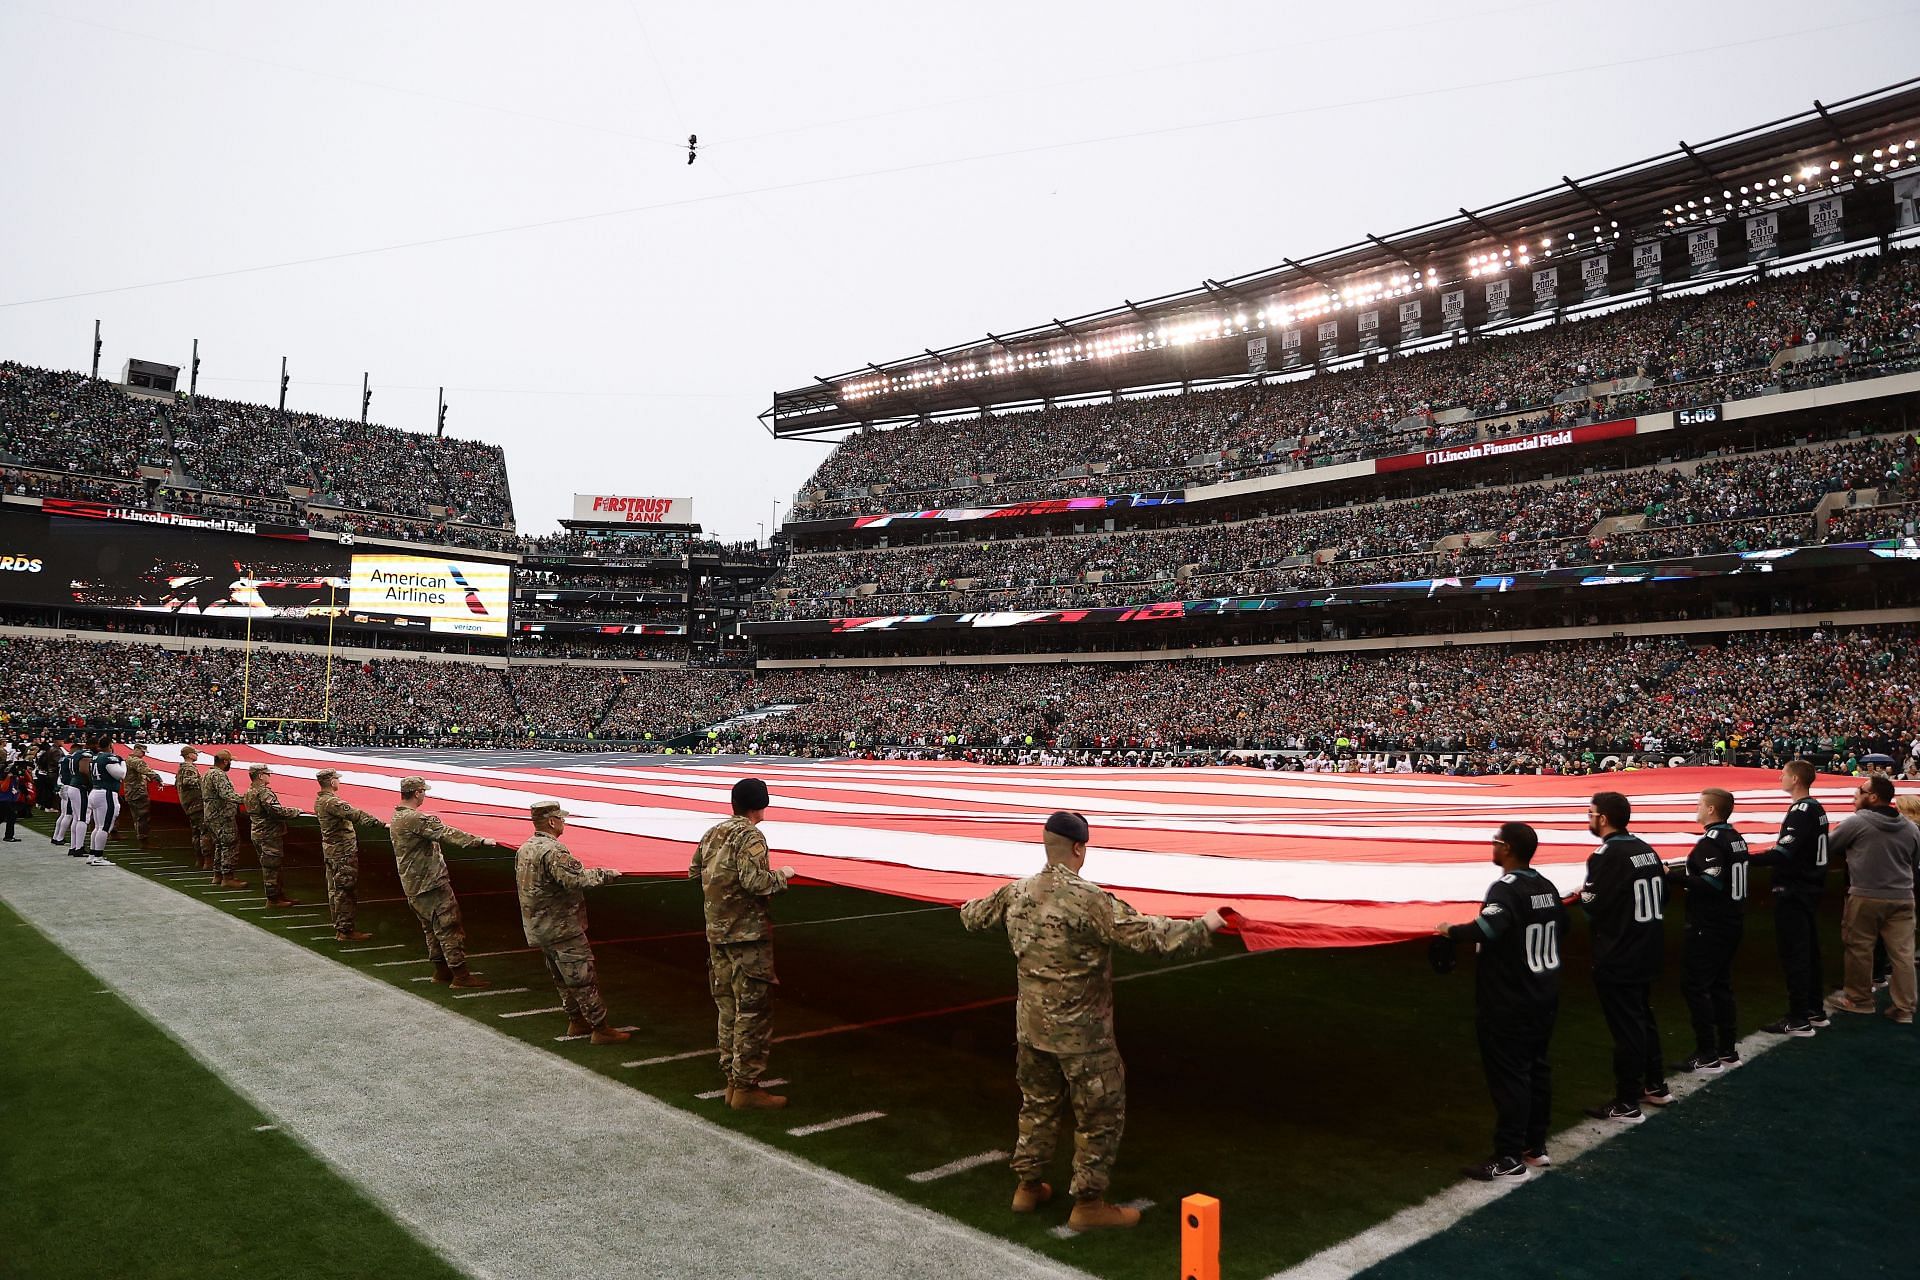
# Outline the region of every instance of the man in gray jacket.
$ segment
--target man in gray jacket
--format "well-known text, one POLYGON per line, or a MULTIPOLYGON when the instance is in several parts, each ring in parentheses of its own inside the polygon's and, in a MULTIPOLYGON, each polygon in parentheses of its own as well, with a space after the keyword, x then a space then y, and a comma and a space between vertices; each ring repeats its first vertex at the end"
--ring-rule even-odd
POLYGON ((1833 829, 1828 843, 1831 856, 1845 858, 1850 886, 1842 918, 1845 988, 1827 999, 1827 1007, 1839 1013, 1874 1013, 1872 984, 1873 951, 1876 940, 1883 941, 1891 963, 1891 1005, 1886 1015, 1898 1023, 1912 1023, 1916 1003, 1914 870, 1920 862, 1920 829, 1893 808, 1895 790, 1892 780, 1883 774, 1861 778, 1854 797, 1855 813, 1833 829))

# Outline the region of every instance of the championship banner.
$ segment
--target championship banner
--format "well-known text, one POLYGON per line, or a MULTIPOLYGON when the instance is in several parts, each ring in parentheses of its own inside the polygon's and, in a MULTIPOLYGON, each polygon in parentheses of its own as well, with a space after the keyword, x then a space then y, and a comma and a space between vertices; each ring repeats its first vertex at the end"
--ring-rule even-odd
POLYGON ((1610 256, 1605 253, 1583 259, 1581 263, 1582 289, 1584 299, 1590 301, 1605 298, 1609 292, 1610 256))
POLYGON ((573 519, 607 524, 680 525, 693 523, 690 499, 677 498, 574 494, 573 519))
POLYGON ((1317 328, 1317 346, 1316 360, 1323 360, 1336 356, 1338 352, 1338 321, 1322 321, 1317 328))
POLYGON ((1248 368, 1251 373, 1264 373, 1267 369, 1268 338, 1262 337, 1250 339, 1247 344, 1248 368))
POLYGON ((1409 301, 1405 301, 1399 304, 1399 338, 1402 343, 1422 336, 1422 300, 1416 299, 1409 301))
POLYGON ((1844 239, 1843 212, 1843 199, 1839 196, 1831 196, 1812 201, 1808 206, 1810 247, 1819 247, 1840 242, 1844 239))
POLYGON ((1749 218, 1746 223, 1748 263, 1757 263, 1774 259, 1780 255, 1778 213, 1769 212, 1749 218))
POLYGON ((431 632, 506 637, 511 566, 506 564, 404 555, 354 555, 350 562, 348 612, 351 622, 380 622, 402 627, 422 626, 431 632))
POLYGON ((1281 335, 1282 365, 1285 368, 1297 367, 1302 361, 1302 329, 1296 328, 1283 330, 1281 335))
POLYGON ((1636 286, 1644 288, 1660 284, 1662 271, 1662 244, 1658 240, 1634 245, 1633 251, 1633 267, 1636 286))
POLYGON ((1387 473, 1516 454, 1632 436, 1637 433, 1637 420, 1633 418, 1621 419, 1523 436, 1477 442, 1466 445, 1375 459, 1376 473, 1387 473))
POLYGON ((1716 226, 1690 231, 1687 237, 1688 257, 1692 276, 1698 277, 1710 274, 1719 269, 1719 230, 1716 226))
POLYGON ((1533 295, 1536 309, 1557 307, 1559 280, 1559 270, 1557 265, 1532 272, 1533 295))
POLYGON ((1375 310, 1361 313, 1358 317, 1359 349, 1364 352, 1376 350, 1380 346, 1379 329, 1379 312, 1375 310))
POLYGON ((1907 229, 1920 225, 1920 175, 1910 175, 1897 178, 1893 184, 1893 194, 1895 205, 1895 229, 1907 229))
POLYGON ((1465 327, 1465 290, 1461 289, 1442 292, 1442 331, 1455 331, 1465 327))
POLYGON ((1510 281, 1503 278, 1489 281, 1485 287, 1486 321, 1490 323, 1506 318, 1510 299, 1510 281))

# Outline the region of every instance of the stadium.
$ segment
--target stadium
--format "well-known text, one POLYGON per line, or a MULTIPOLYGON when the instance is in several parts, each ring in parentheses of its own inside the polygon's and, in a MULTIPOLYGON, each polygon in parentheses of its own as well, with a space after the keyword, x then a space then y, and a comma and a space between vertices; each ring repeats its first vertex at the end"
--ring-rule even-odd
MULTIPOLYGON (((115 344, 117 290, 75 294, 98 314, 89 362, 0 349, 0 708, 7 751, 0 957, 11 974, 0 1074, 0 1275, 830 1276, 1397 1277, 1528 1267, 1554 1275, 1892 1275, 1920 1241, 1906 1204, 1913 1088, 1913 853, 1920 827, 1920 80, 1813 102, 1775 85, 1769 117, 1582 177, 1552 151, 1507 160, 1534 188, 1500 197, 1470 165, 1420 199, 1432 220, 1378 236, 1350 204, 1347 245, 1257 269, 1222 257, 1197 287, 1132 301, 1174 257, 1101 263, 1113 306, 951 343, 978 300, 871 323, 910 354, 805 376, 778 343, 731 330, 738 369, 765 370, 746 446, 683 427, 623 445, 530 415, 520 434, 463 435, 461 398, 433 385, 432 429, 380 423, 372 374, 342 388, 358 416, 302 404, 286 358, 276 386, 204 393, 202 358, 115 344), (675 448, 806 466, 799 487, 662 488, 675 448), (1553 994, 1518 1066, 1494 967, 1509 953, 1553 994), (1655 868, 1614 923, 1603 857, 1624 840, 1655 868), (1101 1072, 1059 1029, 1091 1010, 1124 1059, 1101 1072), (1824 809, 1810 894, 1791 846, 1809 804, 1824 809), (1739 842, 1730 895, 1709 861, 1717 827, 1739 842), (1618 979, 1627 932, 1653 951, 1646 976, 1618 979), (550 454, 578 484, 551 503, 550 454)), ((668 152, 745 202, 726 137, 668 152)), ((991 276, 992 235, 939 246, 991 276)), ((708 263, 736 299, 764 283, 708 263)), ((24 275, 0 299, 32 326, 24 275)), ((672 375, 648 352, 623 377, 672 375)))

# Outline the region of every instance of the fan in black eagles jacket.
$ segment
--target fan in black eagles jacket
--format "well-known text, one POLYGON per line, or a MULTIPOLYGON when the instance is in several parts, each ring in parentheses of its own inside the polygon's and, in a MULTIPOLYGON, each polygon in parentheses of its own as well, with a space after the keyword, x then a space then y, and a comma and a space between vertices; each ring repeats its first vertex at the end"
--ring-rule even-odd
POLYGON ((1611 1102, 1586 1110, 1592 1118, 1627 1124, 1643 1123, 1642 1103, 1663 1107, 1670 1103, 1656 1020, 1650 1001, 1651 988, 1662 972, 1664 945, 1664 868, 1656 852, 1628 830, 1632 805, 1623 793, 1604 791, 1593 795, 1588 813, 1590 831, 1603 842, 1587 861, 1587 879, 1578 897, 1591 922, 1595 987, 1614 1045, 1615 1096, 1611 1102))

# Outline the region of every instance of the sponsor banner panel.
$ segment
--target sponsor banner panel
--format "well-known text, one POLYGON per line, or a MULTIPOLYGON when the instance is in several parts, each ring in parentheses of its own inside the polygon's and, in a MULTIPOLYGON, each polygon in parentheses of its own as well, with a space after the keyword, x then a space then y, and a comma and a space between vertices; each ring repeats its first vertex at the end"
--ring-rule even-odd
POLYGON ((351 621, 383 623, 401 627, 422 627, 433 632, 498 637, 506 636, 511 566, 504 564, 421 556, 417 555, 355 555, 351 557, 348 608, 351 621))
POLYGON ((585 521, 589 520, 611 524, 668 525, 688 524, 693 522, 690 499, 648 496, 574 494, 573 519, 585 521))
POLYGON ((1520 436, 1489 440, 1423 452, 1375 459, 1376 472, 1392 472, 1502 456, 1631 436, 1637 433, 1637 419, 1628 418, 1520 436))

